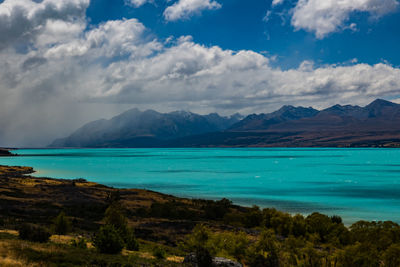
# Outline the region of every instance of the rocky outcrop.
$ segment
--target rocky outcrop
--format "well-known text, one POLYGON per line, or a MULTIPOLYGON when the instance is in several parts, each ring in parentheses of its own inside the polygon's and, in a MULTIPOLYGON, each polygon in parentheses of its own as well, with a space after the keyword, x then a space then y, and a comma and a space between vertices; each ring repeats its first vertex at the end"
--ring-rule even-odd
MULTIPOLYGON (((239 263, 235 261, 221 257, 215 257, 213 258, 212 259, 212 263, 211 267, 243 267, 242 264, 239 263)), ((198 263, 195 253, 189 253, 184 259, 183 263, 190 265, 194 267, 198 267, 199 266, 198 263)))

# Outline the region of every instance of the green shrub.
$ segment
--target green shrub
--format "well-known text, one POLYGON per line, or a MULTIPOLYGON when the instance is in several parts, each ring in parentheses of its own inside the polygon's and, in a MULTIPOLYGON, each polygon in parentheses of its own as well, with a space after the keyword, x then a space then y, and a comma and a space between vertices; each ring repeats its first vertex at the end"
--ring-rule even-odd
POLYGON ((113 191, 111 192, 107 195, 107 199, 106 200, 111 204, 115 203, 120 201, 121 199, 120 191, 118 189, 117 191, 113 191))
POLYGON ((261 225, 263 220, 263 215, 259 207, 254 205, 248 212, 243 215, 243 223, 245 227, 250 228, 256 227, 261 225))
POLYGON ((305 236, 305 235, 307 231, 307 227, 305 219, 302 215, 298 214, 293 217, 292 218, 292 234, 296 237, 305 236))
POLYGON ((205 217, 208 219, 213 220, 219 220, 223 218, 229 211, 230 207, 232 206, 232 202, 229 200, 225 198, 222 199, 218 201, 208 201, 206 205, 203 208, 205 213, 205 217))
POLYGON ((127 232, 127 220, 122 210, 122 207, 117 203, 113 203, 115 204, 110 205, 105 212, 104 222, 108 225, 112 225, 119 233, 121 236, 125 236, 127 232))
POLYGON ((308 228, 308 232, 318 234, 320 239, 323 243, 327 241, 327 236, 332 228, 333 223, 330 217, 326 216, 317 212, 315 212, 308 216, 307 216, 306 220, 308 228))
POLYGON ((93 244, 98 250, 99 252, 109 254, 117 254, 121 252, 124 246, 124 242, 120 235, 120 234, 115 228, 113 225, 106 225, 101 227, 99 231, 96 235, 94 239, 93 244))
POLYGON ((70 231, 71 225, 70 221, 66 216, 64 212, 61 212, 54 220, 54 226, 53 224, 54 232, 54 233, 60 235, 64 235, 68 233, 70 231))
POLYGON ((340 224, 342 223, 342 218, 340 216, 334 215, 332 217, 331 215, 331 220, 333 223, 340 224))
POLYGON ((228 253, 229 255, 233 256, 236 260, 241 261, 245 258, 246 254, 246 251, 249 245, 249 241, 246 234, 244 232, 241 232, 237 233, 232 233, 224 235, 226 242, 227 247, 225 249, 228 253))
POLYGON ((77 238, 79 239, 75 239, 71 241, 71 246, 82 249, 87 249, 87 243, 85 239, 83 238, 77 238))
POLYGON ((186 248, 189 251, 193 251, 197 249, 199 247, 206 247, 209 240, 211 236, 211 232, 209 228, 203 225, 199 224, 198 223, 193 230, 192 234, 188 235, 187 239, 185 240, 186 248))
POLYGON ((139 243, 136 238, 134 234, 134 233, 133 229, 129 229, 127 232, 127 236, 126 234, 125 239, 126 249, 133 251, 138 251, 139 249, 139 243))
POLYGON ((207 267, 212 266, 212 257, 209 251, 209 250, 204 247, 199 247, 196 249, 195 256, 196 254, 197 266, 200 267, 207 267))
POLYGON ((158 259, 165 259, 166 257, 166 251, 160 246, 156 246, 153 250, 153 256, 157 258, 158 259))
POLYGON ((48 241, 51 235, 47 230, 41 227, 33 225, 28 224, 24 224, 18 229, 19 231, 19 237, 24 240, 28 240, 28 241, 44 243, 48 241))
POLYGON ((254 267, 280 267, 279 256, 277 250, 277 240, 275 234, 272 230, 267 230, 262 232, 258 241, 250 247, 247 257, 247 262, 249 266, 254 267))
POLYGON ((339 259, 340 266, 350 267, 355 266, 359 266, 378 267, 380 266, 379 253, 374 245, 365 243, 360 244, 359 242, 354 245, 346 247, 344 251, 339 259))
POLYGON ((400 244, 392 244, 386 251, 383 256, 383 259, 386 267, 396 267, 400 266, 400 244))

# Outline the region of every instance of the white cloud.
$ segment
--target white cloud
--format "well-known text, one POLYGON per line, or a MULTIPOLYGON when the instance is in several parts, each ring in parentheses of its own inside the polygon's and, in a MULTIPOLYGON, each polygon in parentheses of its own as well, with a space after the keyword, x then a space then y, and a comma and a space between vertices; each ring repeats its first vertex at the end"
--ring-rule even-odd
POLYGON ((139 7, 147 3, 153 3, 153 0, 126 0, 126 3, 135 7, 139 7))
POLYGON ((347 28, 354 28, 355 24, 346 25, 350 19, 350 15, 355 12, 367 12, 372 16, 377 18, 395 10, 399 4, 397 0, 299 0, 293 11, 292 24, 296 29, 303 29, 307 31, 314 32, 317 37, 321 39, 331 33, 347 28))
POLYGON ((49 20, 60 20, 72 23, 80 23, 79 19, 83 18, 85 11, 89 4, 89 0, 45 0, 38 2, 39 1, 23 0, 6 0, 0 4, 0 49, 2 49, 8 45, 16 41, 27 40, 34 40, 40 32, 44 29, 49 20))
MULTIPOLYGON (((168 39, 168 43, 155 39, 149 39, 145 26, 135 19, 109 21, 90 29, 86 27, 85 12, 76 12, 83 1, 63 1, 77 4, 67 11, 40 20, 35 16, 28 16, 28 9, 22 12, 24 20, 35 25, 25 24, 27 28, 21 30, 18 39, 14 36, 0 40, 0 126, 0 145, 46 145, 55 137, 63 137, 87 121, 109 116, 133 106, 144 109, 151 108, 162 111, 185 109, 203 113, 216 111, 225 114, 237 112, 247 113, 256 112, 268 112, 284 104, 324 107, 338 103, 365 104, 375 98, 400 95, 400 69, 385 63, 371 65, 354 62, 341 67, 333 65, 317 67, 310 61, 305 61, 297 68, 284 71, 271 65, 272 58, 252 51, 245 50, 237 51, 225 50, 217 46, 210 47, 195 43, 190 36, 168 39), (14 47, 26 46, 23 52, 14 47)), ((40 3, 25 0, 36 8, 49 2, 45 1, 40 3)), ((4 3, 11 3, 5 0, 0 6, 4 15, 4 3)), ((9 29, 17 26, 12 24, 9 29)))
POLYGON ((272 6, 276 6, 281 4, 286 0, 273 0, 272 5, 272 6))
POLYGON ((168 21, 174 21, 182 19, 186 19, 195 14, 197 14, 205 10, 212 10, 221 8, 221 4, 215 1, 211 0, 179 0, 172 5, 166 8, 164 12, 164 18, 168 21))

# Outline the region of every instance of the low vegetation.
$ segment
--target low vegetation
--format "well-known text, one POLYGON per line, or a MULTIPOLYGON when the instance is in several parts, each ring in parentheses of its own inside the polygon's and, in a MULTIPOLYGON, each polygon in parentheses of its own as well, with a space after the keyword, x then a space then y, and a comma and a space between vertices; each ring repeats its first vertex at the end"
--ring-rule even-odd
POLYGON ((233 205, 231 201, 224 199, 217 201, 183 199, 144 190, 119 190, 88 182, 82 179, 73 181, 35 178, 25 175, 30 169, 7 167, 0 167, 0 230, 0 266, 186 266, 183 262, 184 257, 190 254, 195 255, 198 266, 210 266, 214 257, 223 257, 239 262, 245 266, 267 266, 354 267, 400 267, 400 226, 393 222, 374 222, 360 221, 346 228, 339 216, 330 217, 319 213, 313 213, 307 216, 290 214, 271 208, 261 209, 256 206, 249 208, 233 205))

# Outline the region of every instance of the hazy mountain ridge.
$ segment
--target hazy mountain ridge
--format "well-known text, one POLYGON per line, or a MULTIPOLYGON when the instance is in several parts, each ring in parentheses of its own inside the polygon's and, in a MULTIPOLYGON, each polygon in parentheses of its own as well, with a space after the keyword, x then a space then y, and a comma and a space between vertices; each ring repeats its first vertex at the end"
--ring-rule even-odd
POLYGON ((225 130, 242 118, 240 114, 235 114, 229 117, 222 117, 215 113, 204 115, 199 115, 194 113, 183 111, 177 111, 163 114, 152 110, 147 110, 142 112, 137 109, 132 109, 123 113, 108 120, 103 119, 91 122, 85 125, 66 138, 58 139, 53 142, 50 146, 55 147, 107 147, 114 146, 118 147, 131 146, 139 146, 162 143, 162 141, 200 134, 225 130))
POLYGON ((346 105, 336 105, 320 111, 312 108, 285 106, 274 112, 266 114, 252 114, 240 120, 240 115, 236 114, 229 117, 222 117, 215 113, 203 116, 189 112, 178 111, 165 114, 150 110, 142 112, 136 109, 129 110, 109 120, 98 120, 85 125, 67 138, 57 140, 50 146, 57 147, 220 147, 269 147, 273 146, 292 147, 319 146, 324 147, 331 146, 335 147, 350 146, 360 147, 367 146, 400 146, 400 105, 385 100, 377 99, 365 107, 346 105))

